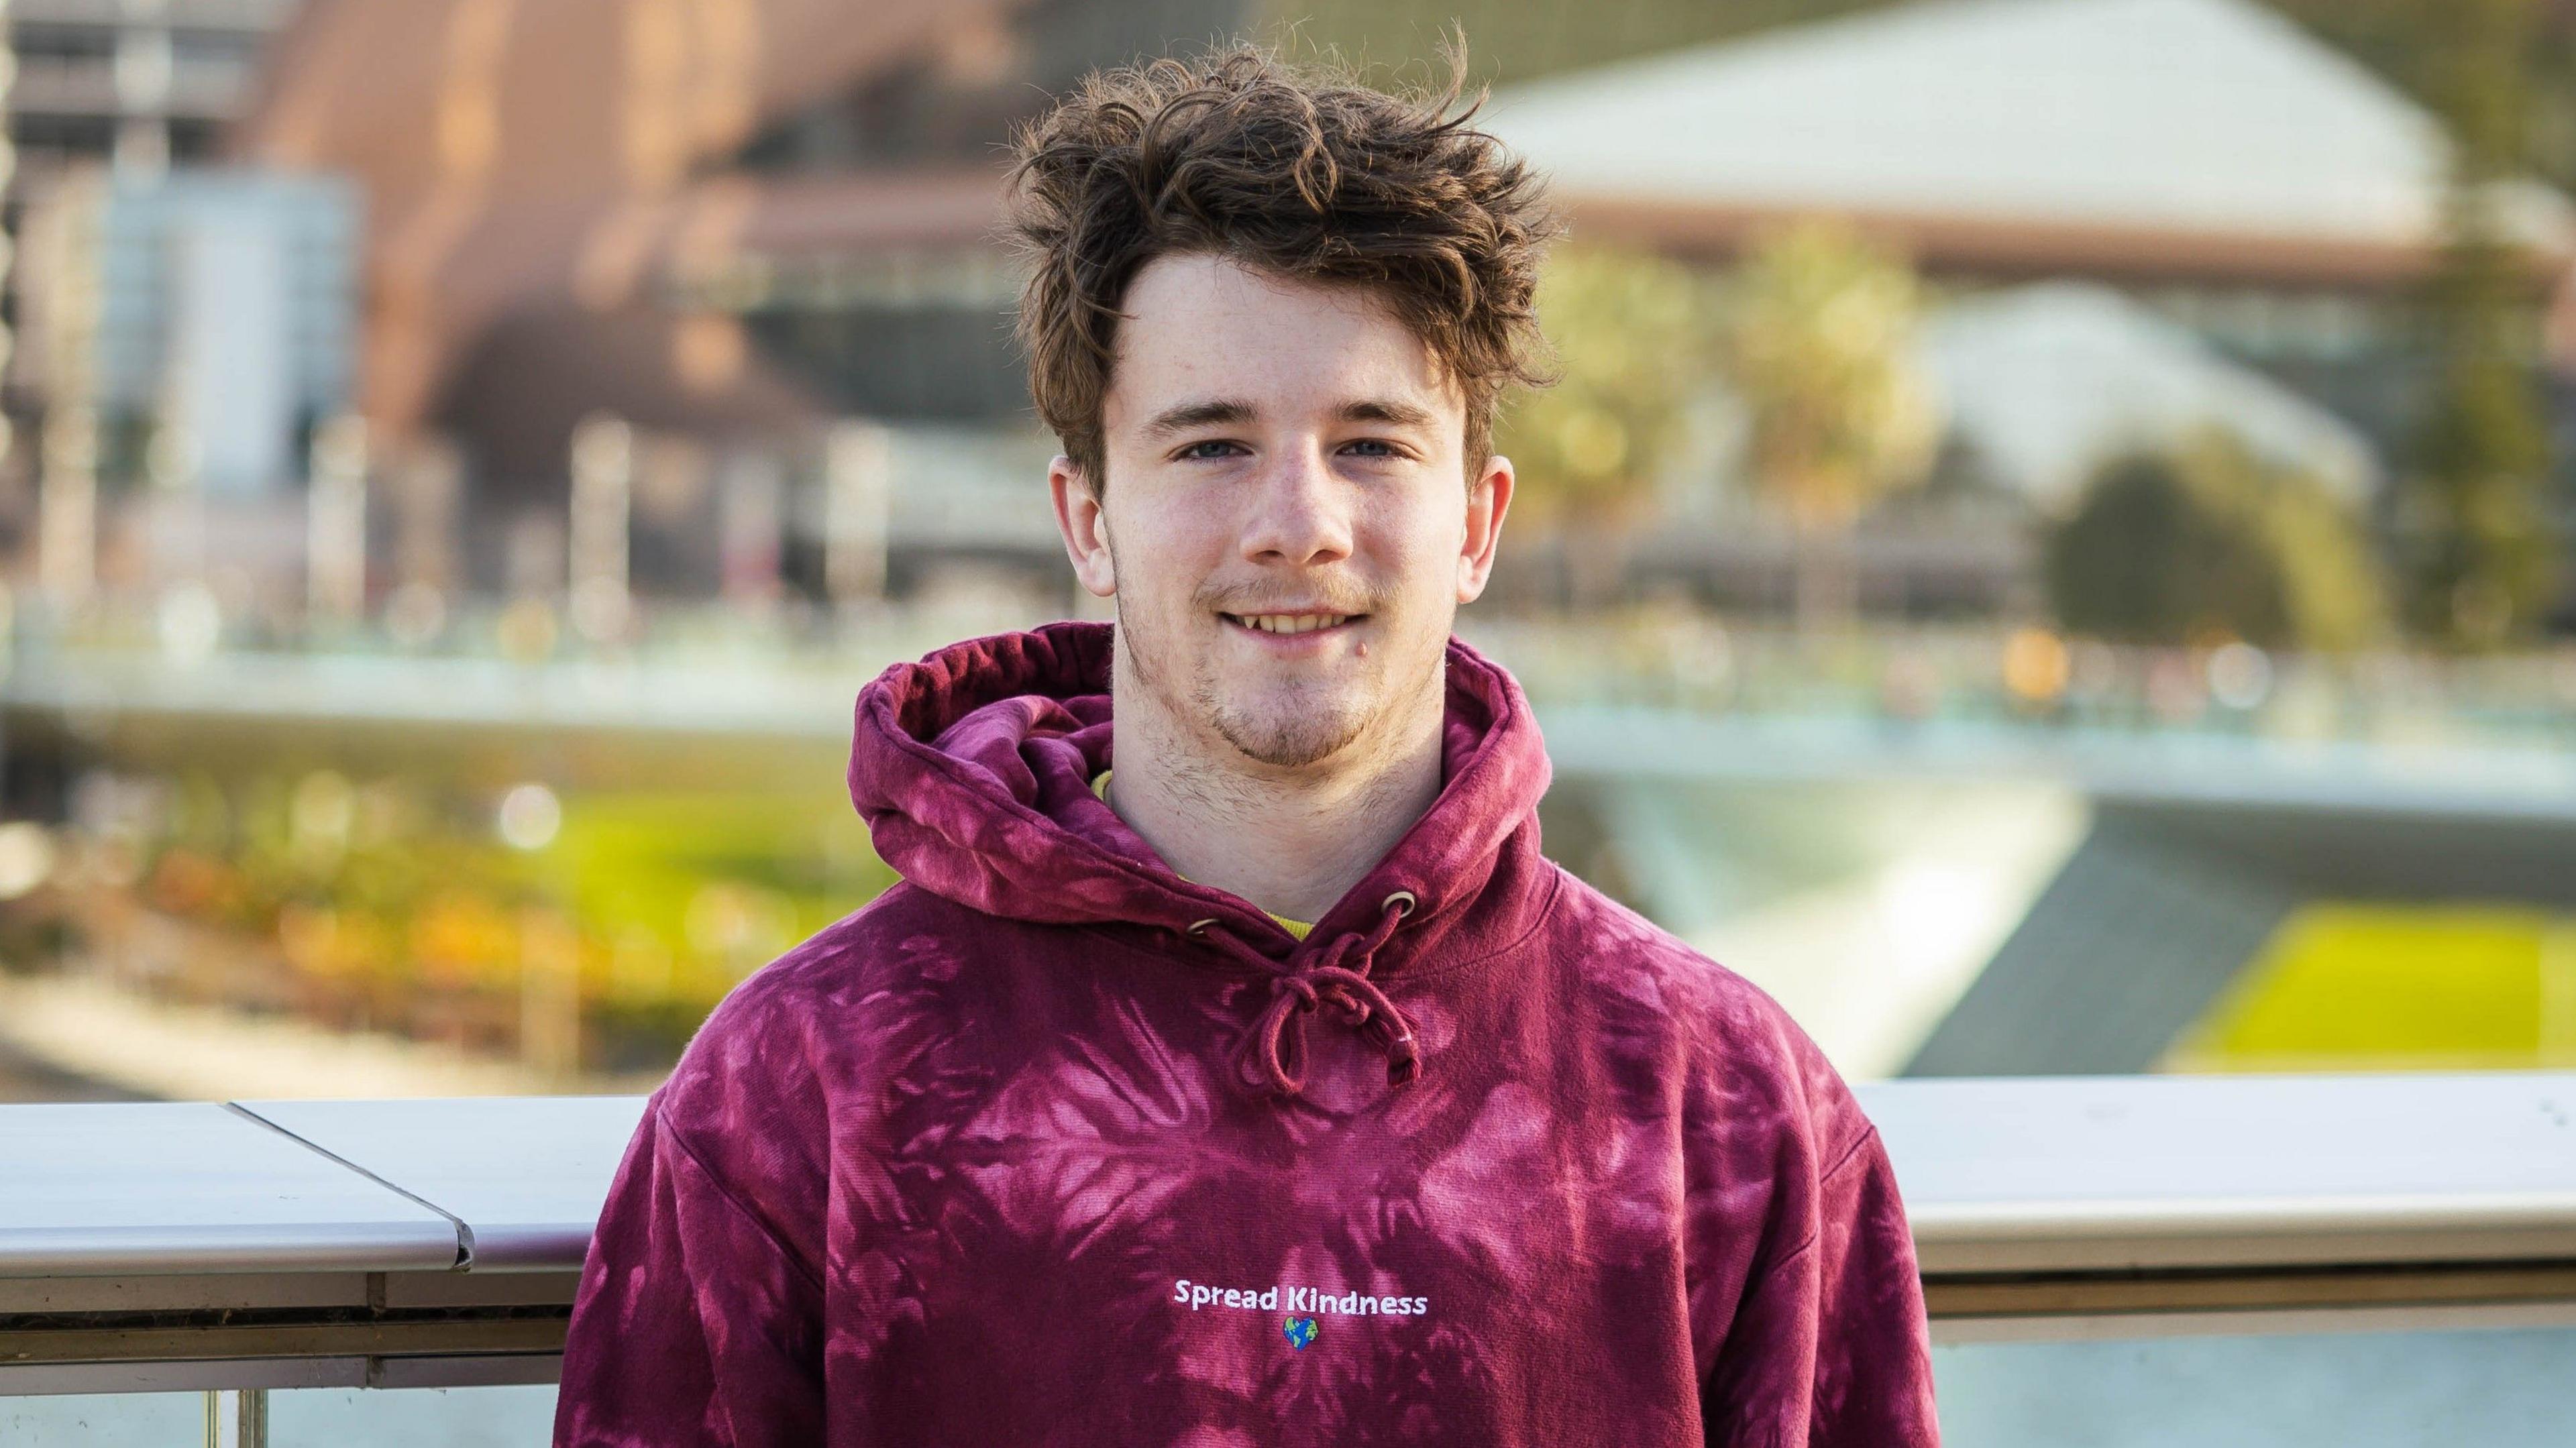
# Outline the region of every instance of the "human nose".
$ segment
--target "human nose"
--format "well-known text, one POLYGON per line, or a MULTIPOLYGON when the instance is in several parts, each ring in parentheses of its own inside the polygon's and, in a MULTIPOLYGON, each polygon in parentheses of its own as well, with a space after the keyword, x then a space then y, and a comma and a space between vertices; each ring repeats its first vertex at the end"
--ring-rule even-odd
POLYGON ((1348 557, 1352 550, 1350 503, 1345 486, 1316 447, 1310 444, 1281 455, 1261 476, 1256 506, 1242 536, 1243 557, 1254 563, 1308 565, 1334 562, 1348 557))

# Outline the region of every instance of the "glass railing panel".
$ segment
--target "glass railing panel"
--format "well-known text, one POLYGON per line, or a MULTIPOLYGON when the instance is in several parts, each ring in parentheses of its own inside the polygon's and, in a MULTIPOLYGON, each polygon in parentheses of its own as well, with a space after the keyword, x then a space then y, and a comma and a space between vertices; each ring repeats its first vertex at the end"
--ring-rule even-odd
POLYGON ((13 1448, 183 1448, 191 1448, 204 1441, 206 1411, 204 1394, 170 1393, 122 1393, 112 1394, 0 1398, 0 1443, 13 1448))
POLYGON ((2168 1448, 2447 1448, 2560 1448, 2576 1439, 2576 1326, 2362 1332, 2338 1331, 2063 1341, 1999 1341, 1941 1345, 1933 1352, 1945 1442, 1951 1448, 2168 1448))
MULTIPOLYGON (((446 1388, 392 1389, 331 1388, 272 1390, 265 1395, 266 1448, 495 1448, 501 1445, 539 1445, 550 1439, 557 1390, 549 1384, 446 1388)), ((235 1443, 239 1437, 224 1437, 229 1415, 238 1415, 237 1395, 176 1392, 0 1397, 0 1443, 10 1448, 191 1448, 208 1441, 235 1443), (216 1439, 206 1438, 210 1412, 217 1417, 216 1439)))
MULTIPOLYGON (((2274 1331, 2105 1339, 1945 1343, 1934 1350, 1945 1442, 1953 1448, 2166 1448, 2177 1443, 2207 1448, 2564 1448, 2576 1418, 2576 1326, 2375 1331, 2274 1331)), ((267 1394, 267 1442, 271 1448, 470 1448, 548 1440, 557 1390, 545 1384, 457 1388, 275 1390, 267 1394)), ((153 1448, 204 1441, 205 1394, 143 1393, 0 1399, 0 1442, 15 1448, 153 1448)))
POLYGON ((388 1389, 306 1389, 272 1392, 269 1396, 268 1448, 477 1448, 493 1448, 497 1445, 542 1445, 550 1440, 557 1389, 550 1384, 448 1388, 388 1389))

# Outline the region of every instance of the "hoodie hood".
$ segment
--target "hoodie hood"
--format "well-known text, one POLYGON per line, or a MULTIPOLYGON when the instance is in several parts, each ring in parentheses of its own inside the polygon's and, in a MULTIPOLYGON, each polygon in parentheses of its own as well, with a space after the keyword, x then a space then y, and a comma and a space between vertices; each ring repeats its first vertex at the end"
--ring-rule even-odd
MULTIPOLYGON (((1288 1016, 1312 1012, 1319 990, 1353 1021, 1395 1014, 1376 990, 1343 978, 1413 971, 1474 951, 1526 916, 1544 872, 1537 857, 1536 805, 1550 778, 1543 743, 1522 692, 1505 671, 1454 638, 1448 646, 1442 788, 1431 806, 1390 852, 1298 941, 1247 900, 1179 877, 1090 790, 1091 777, 1112 764, 1111 624, 1070 622, 969 641, 887 670, 858 695, 848 787, 880 856, 914 886, 988 915, 1027 922, 1168 931, 1239 967, 1278 973, 1281 1019, 1262 1022, 1276 1054, 1288 1016)), ((1276 1086, 1293 1093, 1297 1040, 1287 1039, 1287 1069, 1268 1072, 1276 1086)))
MULTIPOLYGON (((1111 624, 1069 621, 965 642, 885 671, 858 696, 848 788, 881 857, 919 888, 988 914, 1038 923, 1131 924, 1181 931, 1212 917, 1250 936, 1289 940, 1262 911, 1235 895, 1180 878, 1091 791, 1090 780, 1112 764, 1111 624)), ((1418 921, 1427 925, 1471 902, 1488 884, 1507 839, 1521 830, 1536 835, 1535 808, 1550 778, 1543 742, 1520 689, 1504 670, 1454 638, 1449 644, 1442 789, 1429 809, 1368 876, 1314 926, 1319 936, 1332 926, 1373 923, 1383 895, 1411 891, 1418 921)))

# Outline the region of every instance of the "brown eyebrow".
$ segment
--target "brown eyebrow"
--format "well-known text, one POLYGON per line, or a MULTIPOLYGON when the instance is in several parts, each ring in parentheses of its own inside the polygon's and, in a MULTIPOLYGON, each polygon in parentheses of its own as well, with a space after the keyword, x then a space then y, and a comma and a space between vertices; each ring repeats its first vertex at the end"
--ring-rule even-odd
MULTIPOLYGON (((1169 437, 1204 427, 1241 425, 1251 422, 1257 413, 1252 405, 1241 400, 1215 399, 1178 405, 1161 412, 1145 424, 1145 432, 1152 437, 1169 437)), ((1428 427, 1436 420, 1429 410, 1408 402, 1386 398, 1366 398, 1346 403, 1337 412, 1343 421, 1376 423, 1399 427, 1428 427)))
POLYGON ((1252 406, 1244 401, 1219 399, 1178 405, 1159 413, 1146 424, 1144 430, 1151 437, 1169 437, 1202 427, 1216 425, 1240 425, 1250 422, 1255 414, 1252 406))
POLYGON ((1360 399, 1344 405, 1340 410, 1342 420, 1356 422, 1371 422, 1400 427, 1427 427, 1435 421, 1431 411, 1397 399, 1360 399))

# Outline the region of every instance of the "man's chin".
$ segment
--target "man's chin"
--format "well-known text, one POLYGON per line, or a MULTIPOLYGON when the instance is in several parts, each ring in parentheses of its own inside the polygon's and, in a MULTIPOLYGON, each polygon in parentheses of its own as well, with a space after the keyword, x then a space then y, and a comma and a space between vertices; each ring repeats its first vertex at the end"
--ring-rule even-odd
POLYGON ((1359 710, 1336 708, 1240 710, 1219 707, 1210 718, 1217 733, 1248 759, 1274 768, 1295 769, 1319 764, 1351 746, 1363 731, 1364 718, 1359 710))

